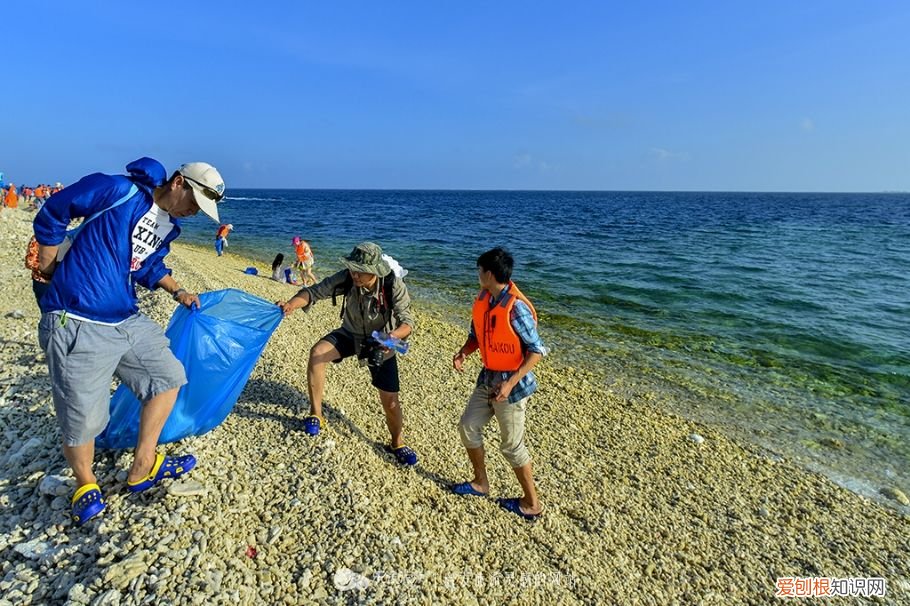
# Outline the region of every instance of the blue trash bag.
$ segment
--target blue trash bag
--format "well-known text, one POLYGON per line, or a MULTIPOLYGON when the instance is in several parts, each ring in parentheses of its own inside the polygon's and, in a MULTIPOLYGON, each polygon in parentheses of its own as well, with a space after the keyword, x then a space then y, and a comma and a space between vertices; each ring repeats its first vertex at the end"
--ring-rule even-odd
MULTIPOLYGON (((275 304, 236 289, 227 289, 200 294, 201 308, 191 310, 181 305, 174 312, 166 332, 172 352, 183 363, 188 381, 180 390, 174 407, 160 435, 159 443, 173 442, 190 435, 202 435, 220 424, 230 413, 270 337, 283 318, 282 312, 275 304)), ((121 385, 112 396, 110 404, 110 420, 104 432, 96 438, 96 446, 103 448, 131 448, 137 444, 141 403, 125 385, 121 385)))

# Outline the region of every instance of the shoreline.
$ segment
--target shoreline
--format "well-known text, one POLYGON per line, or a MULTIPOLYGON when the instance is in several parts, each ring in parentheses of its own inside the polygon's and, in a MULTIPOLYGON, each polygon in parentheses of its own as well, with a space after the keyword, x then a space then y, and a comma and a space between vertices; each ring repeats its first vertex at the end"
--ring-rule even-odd
MULTIPOLYGON (((541 335, 552 349, 549 364, 592 369, 618 387, 614 377, 635 387, 626 390, 627 397, 649 397, 666 412, 720 429, 737 442, 747 442, 819 472, 847 488, 888 507, 900 507, 899 503, 885 494, 896 488, 910 494, 909 417, 898 408, 900 397, 873 381, 873 375, 840 376, 836 371, 819 368, 801 369, 798 358, 788 361, 746 352, 741 357, 725 355, 736 341, 704 329, 691 334, 676 328, 634 324, 634 318, 614 317, 611 305, 593 317, 590 308, 555 299, 543 283, 518 281, 537 303, 542 315, 541 335), (872 389, 871 400, 858 392, 872 389)), ((412 272, 407 278, 412 297, 423 310, 435 309, 459 330, 466 324, 470 300, 476 285, 465 281, 471 274, 428 273, 423 253, 398 241, 396 248, 424 269, 412 272)), ((267 266, 272 259, 262 251, 281 251, 287 240, 264 230, 265 223, 252 223, 257 228, 245 231, 232 252, 267 266)), ((328 272, 342 267, 333 260, 345 252, 323 235, 317 271, 328 272)), ((199 239, 200 229, 187 233, 187 240, 207 251, 212 243, 199 239)))
MULTIPOLYGON (((308 314, 297 312, 276 329, 231 416, 211 433, 161 448, 168 452, 195 452, 200 465, 186 478, 137 497, 126 497, 124 467, 131 455, 107 452, 96 456, 96 470, 110 504, 100 521, 75 530, 66 518, 64 494, 42 494, 47 475, 66 476, 44 365, 35 337, 38 314, 23 261, 32 213, 4 210, 0 215, 0 334, 5 342, 0 405, 0 426, 10 447, 0 453, 0 551, 3 555, 0 594, 43 602, 106 598, 136 604, 150 596, 176 603, 252 602, 471 602, 480 596, 494 604, 516 599, 524 603, 773 603, 776 577, 884 577, 889 584, 884 604, 910 600, 910 517, 843 489, 828 479, 750 445, 734 442, 716 428, 669 414, 653 392, 585 368, 541 363, 536 371, 541 386, 529 405, 528 438, 546 515, 536 524, 527 524, 485 499, 460 498, 447 492, 446 483, 467 479, 470 467, 455 428, 479 367, 474 355, 463 376, 451 371, 451 355, 463 341, 465 330, 416 305, 418 328, 400 365, 406 440, 422 458, 418 470, 400 470, 380 449, 388 438, 379 403, 365 370, 348 361, 329 369, 326 392, 328 431, 314 440, 303 434, 308 349, 339 323, 337 310, 326 300, 308 314), (371 580, 367 589, 344 591, 336 574, 344 567, 371 580), (180 496, 178 487, 192 486, 199 494, 180 496)), ((250 261, 229 252, 218 259, 210 249, 176 243, 166 261, 183 287, 197 291, 236 287, 271 301, 291 296, 297 288, 242 273, 250 261)), ((519 486, 498 452, 494 422, 485 434, 492 496, 514 496, 519 486)), ((175 306, 168 296, 140 291, 141 309, 164 326, 175 306)))

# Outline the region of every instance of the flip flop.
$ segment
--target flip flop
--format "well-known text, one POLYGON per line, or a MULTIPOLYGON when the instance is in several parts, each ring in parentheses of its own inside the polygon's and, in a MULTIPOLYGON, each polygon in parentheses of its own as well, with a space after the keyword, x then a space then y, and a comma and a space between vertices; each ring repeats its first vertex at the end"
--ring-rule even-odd
POLYGON ((130 492, 137 493, 150 489, 163 479, 168 478, 176 479, 185 474, 195 467, 196 463, 196 458, 192 455, 186 455, 173 457, 157 454, 156 461, 148 475, 137 482, 128 482, 128 489, 130 492))
POLYGON ((322 427, 325 423, 325 421, 322 417, 315 415, 309 415, 303 419, 305 433, 311 436, 315 436, 319 434, 322 427))
POLYGON ((536 521, 541 515, 540 513, 536 514, 527 514, 521 511, 520 506, 520 498, 508 498, 506 499, 498 499, 498 505, 507 511, 518 515, 527 521, 536 521))
POLYGON ((409 467, 417 464, 418 458, 416 452, 407 446, 404 445, 397 448, 387 447, 387 450, 393 454, 400 465, 409 467))
POLYGON ((100 490, 99 484, 91 483, 82 486, 76 491, 71 500, 71 510, 72 518, 77 526, 81 526, 101 513, 106 507, 106 502, 100 490))
POLYGON ((473 496, 484 497, 488 496, 488 493, 481 492, 473 488, 471 482, 464 482, 459 484, 454 484, 451 488, 452 492, 458 495, 465 496, 473 496))

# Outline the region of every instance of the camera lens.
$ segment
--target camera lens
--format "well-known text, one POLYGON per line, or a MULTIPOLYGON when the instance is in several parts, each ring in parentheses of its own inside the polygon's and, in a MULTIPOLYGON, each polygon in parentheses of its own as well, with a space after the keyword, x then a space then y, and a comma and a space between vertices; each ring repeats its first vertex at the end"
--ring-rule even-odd
POLYGON ((371 350, 368 360, 369 365, 374 367, 378 367, 382 365, 384 361, 384 353, 381 348, 377 347, 371 350))

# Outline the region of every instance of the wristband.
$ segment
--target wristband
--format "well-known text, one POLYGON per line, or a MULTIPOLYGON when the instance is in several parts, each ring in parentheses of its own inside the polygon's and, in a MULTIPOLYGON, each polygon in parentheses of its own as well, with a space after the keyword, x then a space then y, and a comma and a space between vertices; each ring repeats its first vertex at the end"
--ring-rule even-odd
POLYGON ((178 290, 174 292, 172 296, 175 301, 178 300, 181 293, 186 293, 187 291, 183 288, 179 288, 178 290))

